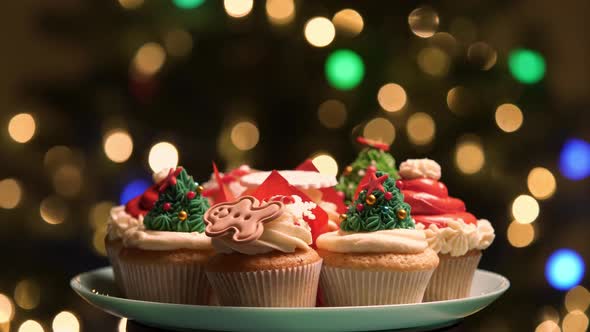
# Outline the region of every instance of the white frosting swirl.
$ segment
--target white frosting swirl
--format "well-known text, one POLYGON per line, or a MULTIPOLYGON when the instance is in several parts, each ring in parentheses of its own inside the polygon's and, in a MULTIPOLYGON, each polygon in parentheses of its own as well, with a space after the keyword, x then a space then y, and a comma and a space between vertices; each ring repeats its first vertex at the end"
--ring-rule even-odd
POLYGON ((405 179, 428 178, 436 180, 439 180, 441 176, 441 168, 439 164, 435 161, 430 159, 425 158, 423 159, 409 159, 405 161, 400 164, 399 173, 401 178, 405 179))
POLYGON ((126 231, 130 229, 135 228, 143 224, 143 217, 141 214, 138 219, 129 214, 125 210, 125 206, 122 205, 111 208, 109 219, 107 223, 107 236, 109 240, 121 239, 126 231))
POLYGON ((203 233, 194 232, 190 233, 186 232, 177 232, 159 231, 147 230, 143 225, 138 227, 130 229, 123 234, 123 243, 125 247, 139 248, 139 249, 159 251, 183 249, 204 250, 211 250, 212 248, 211 239, 203 233))
POLYGON ((428 246, 424 232, 412 229, 393 229, 370 232, 347 232, 340 230, 323 234, 319 236, 316 242, 319 249, 340 253, 384 253, 407 254, 414 254, 423 252, 428 246))
POLYGON ((416 228, 424 231, 429 245, 432 249, 438 253, 445 254, 449 254, 452 256, 461 256, 465 254, 470 250, 483 250, 490 246, 495 237, 494 230, 489 221, 484 219, 478 220, 477 225, 473 224, 467 224, 459 219, 447 221, 447 227, 443 227, 439 228, 436 224, 430 224, 427 229, 422 223, 416 223, 416 228))
POLYGON ((294 252, 297 248, 307 250, 312 242, 312 237, 310 229, 307 223, 302 219, 297 217, 289 211, 285 211, 282 215, 269 222, 264 224, 264 230, 259 239, 246 243, 241 243, 233 241, 230 236, 224 236, 213 238, 212 242, 216 251, 222 253, 228 253, 237 252, 249 255, 267 253, 276 250, 287 253, 294 252))

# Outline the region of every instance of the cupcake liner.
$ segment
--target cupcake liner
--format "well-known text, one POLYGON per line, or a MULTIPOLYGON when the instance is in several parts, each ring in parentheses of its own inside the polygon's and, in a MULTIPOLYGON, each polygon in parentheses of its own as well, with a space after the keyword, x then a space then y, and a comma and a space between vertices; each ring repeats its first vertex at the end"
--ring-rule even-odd
POLYGON ((370 271, 324 266, 321 276, 320 283, 323 295, 324 305, 329 306, 360 306, 417 303, 421 302, 428 282, 434 270, 414 271, 370 271))
POLYGON ((480 251, 475 254, 469 253, 463 256, 453 257, 449 255, 439 255, 440 261, 439 265, 435 271, 426 290, 424 298, 425 302, 437 301, 464 298, 469 296, 474 275, 482 255, 480 251))
POLYGON ((122 247, 122 244, 120 240, 105 240, 105 247, 107 256, 113 269, 114 277, 115 282, 120 291, 124 293, 123 280, 120 267, 119 253, 122 247))
POLYGON ((154 264, 135 262, 128 262, 121 259, 120 267, 123 278, 123 284, 125 288, 125 293, 128 298, 140 300, 167 303, 208 305, 210 296, 210 287, 208 282, 202 265, 192 264, 154 264))
POLYGON ((228 306, 273 307, 314 307, 316 303, 316 297, 322 263, 321 259, 320 261, 306 265, 282 269, 241 272, 207 272, 207 276, 218 298, 221 305, 228 306))

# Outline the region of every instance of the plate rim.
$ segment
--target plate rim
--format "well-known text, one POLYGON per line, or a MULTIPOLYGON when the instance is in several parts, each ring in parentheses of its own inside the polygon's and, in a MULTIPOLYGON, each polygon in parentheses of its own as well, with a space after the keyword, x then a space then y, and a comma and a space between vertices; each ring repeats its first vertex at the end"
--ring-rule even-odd
POLYGON ((108 270, 112 270, 112 266, 107 266, 80 273, 70 279, 70 287, 86 300, 86 298, 92 298, 107 299, 113 301, 117 301, 121 303, 168 306, 178 308, 178 307, 197 308, 204 310, 211 309, 229 311, 299 311, 303 312, 308 311, 312 312, 327 311, 349 311, 368 310, 418 306, 426 304, 436 306, 443 306, 450 303, 478 301, 490 297, 499 297, 509 289, 511 285, 510 280, 501 274, 482 269, 477 269, 476 272, 486 274, 494 277, 501 281, 498 288, 490 292, 464 298, 450 300, 404 304, 375 305, 363 306, 322 307, 248 307, 226 306, 194 305, 157 302, 137 300, 97 293, 88 290, 88 288, 82 285, 81 278, 85 276, 108 270))

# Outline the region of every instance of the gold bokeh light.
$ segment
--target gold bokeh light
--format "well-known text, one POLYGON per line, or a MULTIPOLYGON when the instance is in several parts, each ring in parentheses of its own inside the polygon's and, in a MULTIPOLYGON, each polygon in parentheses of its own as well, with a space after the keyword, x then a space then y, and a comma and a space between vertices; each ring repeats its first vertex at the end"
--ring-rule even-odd
POLYGON ((109 201, 103 201, 93 205, 90 210, 89 215, 89 222, 93 229, 105 228, 110 214, 110 211, 114 205, 114 203, 109 201))
POLYGON ((474 174, 480 171, 483 167, 485 163, 485 155, 482 147, 480 143, 476 140, 466 140, 459 143, 456 149, 455 154, 455 161, 456 165, 460 171, 466 174, 474 174))
POLYGON ((424 145, 429 144, 433 140, 435 135, 436 129, 435 123, 432 117, 425 113, 419 112, 414 114, 413 114, 408 118, 407 127, 407 132, 410 142, 416 145, 424 145))
POLYGON ((450 66, 450 58, 446 52, 437 47, 426 47, 421 50, 418 54, 417 61, 418 65, 422 71, 432 76, 436 77, 440 77, 444 76, 448 73, 450 66))
POLYGON ((7 178, 9 179, 0 180, 0 208, 7 209, 12 209, 18 206, 21 201, 22 197, 22 188, 20 184, 17 180, 12 178, 7 178))
POLYGON ((54 332, 80 332, 80 323, 76 315, 71 312, 67 311, 62 311, 55 316, 52 322, 52 328, 54 332))
POLYGON ((556 181, 555 177, 552 172, 545 168, 541 167, 534 167, 529 173, 527 179, 527 185, 529 190, 534 197, 538 199, 546 199, 552 197, 556 190, 556 181))
POLYGON ((407 100, 407 96, 405 91, 402 86, 394 83, 389 83, 384 85, 379 89, 377 97, 378 101, 380 105, 385 111, 390 112, 396 112, 402 110, 406 104, 407 100))
POLYGON ((181 29, 174 29, 167 32, 164 38, 164 45, 168 53, 172 56, 179 57, 183 57, 189 55, 193 47, 193 40, 192 36, 188 31, 181 29))
POLYGON ((535 231, 534 227, 530 224, 523 224, 513 221, 509 226, 507 232, 507 239, 511 245, 517 248, 522 248, 527 246, 531 244, 535 237, 535 231))
POLYGON ((512 214, 516 221, 522 224, 528 224, 534 222, 538 217, 540 212, 540 208, 538 202, 532 197, 528 195, 520 195, 513 201, 512 208, 512 214))
POLYGON ((224 0, 224 8, 227 14, 232 17, 237 18, 245 17, 250 13, 253 7, 253 0, 224 0))
POLYGON ((536 327, 535 332, 562 332, 558 324, 551 320, 546 320, 541 323, 536 327))
POLYGON ((38 322, 34 320, 26 320, 26 321, 22 323, 19 327, 18 332, 44 332, 44 329, 42 325, 38 322))
POLYGON ((424 6, 416 9, 411 12, 408 17, 408 23, 411 30, 416 36, 423 38, 428 38, 434 35, 438 29, 439 23, 439 19, 438 15, 434 9, 428 6, 424 6))
POLYGON ((49 196, 42 201, 40 205, 40 216, 46 223, 54 225, 63 223, 66 219, 68 215, 68 208, 66 203, 63 199, 58 196, 49 196))
POLYGON ((0 294, 0 324, 4 323, 9 322, 13 319, 14 315, 14 306, 10 298, 5 295, 1 293, 0 294))
POLYGON ((244 121, 238 123, 232 128, 230 136, 232 144, 238 149, 242 151, 247 151, 252 149, 258 144, 259 140, 259 131, 257 127, 254 123, 248 121, 244 121))
POLYGON ((41 297, 41 289, 38 283, 31 279, 26 279, 18 282, 15 288, 14 293, 14 299, 16 304, 23 309, 27 310, 31 310, 35 308, 39 305, 41 297))
POLYGON ((166 168, 174 168, 178 165, 179 157, 178 151, 174 145, 168 142, 159 142, 152 146, 149 152, 148 159, 149 165, 153 172, 158 172, 166 168))
POLYGON ((584 312, 579 310, 574 311, 570 312, 564 317, 562 324, 562 332, 584 332, 588 330, 589 320, 587 316, 584 312))
POLYGON ((295 5, 293 0, 266 0, 266 12, 270 22, 277 25, 282 25, 290 23, 294 19, 295 13, 295 5))
POLYGON ((31 140, 35 134, 36 128, 36 124, 35 120, 31 114, 27 113, 21 113, 16 115, 11 118, 8 124, 8 132, 11 138, 15 141, 19 143, 25 143, 31 140))
POLYGON ((164 48, 160 44, 153 42, 149 42, 140 47, 137 52, 133 60, 133 67, 137 73, 146 76, 152 76, 160 70, 164 63, 166 58, 166 54, 164 48))
POLYGON ((321 153, 312 158, 312 162, 320 173, 332 176, 337 176, 338 172, 338 165, 335 159, 329 154, 321 153))
POLYGON ((144 0, 118 0, 119 4, 124 8, 129 10, 134 9, 136 9, 142 6, 144 2, 144 0))
POLYGON ((57 169, 53 175, 53 184, 55 189, 58 194, 68 197, 73 197, 79 194, 81 190, 82 186, 82 176, 80 168, 72 164, 64 164, 57 169))
POLYGON ((324 102, 319 106, 318 111, 318 117, 321 124, 327 128, 333 129, 342 127, 345 123, 347 118, 347 112, 345 104, 338 100, 331 99, 324 102))
POLYGON ((568 311, 571 312, 578 310, 583 312, 587 310, 590 305, 590 293, 585 287, 581 286, 576 286, 568 291, 565 297, 565 306, 568 311))
POLYGON ((312 45, 316 47, 324 47, 330 44, 334 40, 335 34, 335 30, 334 26, 330 20, 324 17, 313 17, 305 24, 304 33, 306 40, 312 45))
POLYGON ((488 44, 484 42, 477 42, 470 45, 468 49, 467 56, 469 62, 474 66, 482 70, 486 71, 492 68, 496 64, 497 58, 497 51, 488 44))
POLYGON ((129 159, 132 153, 133 149, 133 142, 131 137, 128 132, 122 129, 116 129, 107 133, 104 138, 103 148, 106 155, 111 161, 118 163, 124 162, 129 159))
POLYGON ((343 9, 338 12, 333 16, 332 21, 337 30, 342 33, 349 36, 355 36, 361 33, 364 26, 364 22, 362 16, 356 11, 352 9, 343 9))
POLYGON ((495 114, 496 123, 501 130, 508 133, 517 131, 522 125, 523 121, 523 114, 519 107, 513 104, 506 103, 508 104, 503 104, 497 107, 495 114))
POLYGON ((395 128, 389 120, 385 118, 378 117, 369 121, 365 126, 363 132, 363 137, 373 140, 380 141, 387 144, 391 144, 395 138, 395 128))

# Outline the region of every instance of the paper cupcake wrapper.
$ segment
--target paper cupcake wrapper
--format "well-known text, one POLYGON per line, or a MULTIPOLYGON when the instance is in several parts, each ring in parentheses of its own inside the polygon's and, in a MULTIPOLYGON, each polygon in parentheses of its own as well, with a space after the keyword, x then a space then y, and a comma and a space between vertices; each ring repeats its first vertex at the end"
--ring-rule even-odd
POLYGON ((128 262, 121 260, 120 265, 126 296, 130 299, 166 303, 206 305, 209 303, 210 293, 210 287, 205 274, 203 266, 194 264, 151 264, 128 262))
POLYGON ((319 262, 296 267, 283 269, 243 272, 207 272, 207 276, 222 306, 272 307, 314 307, 316 303, 316 297, 322 263, 321 259, 319 262))
POLYGON ((427 285, 434 270, 416 271, 369 271, 323 266, 320 282, 325 306, 359 306, 416 303, 421 302, 427 285))
POLYGON ((482 255, 478 253, 479 254, 455 257, 444 255, 439 255, 440 261, 439 265, 435 271, 426 290, 424 298, 424 302, 438 301, 454 299, 464 298, 469 296, 474 275, 482 255))
POLYGON ((108 258, 113 269, 114 277, 115 282, 118 288, 124 293, 123 280, 120 267, 119 254, 121 249, 121 245, 113 244, 108 243, 110 242, 105 242, 105 247, 108 258))

